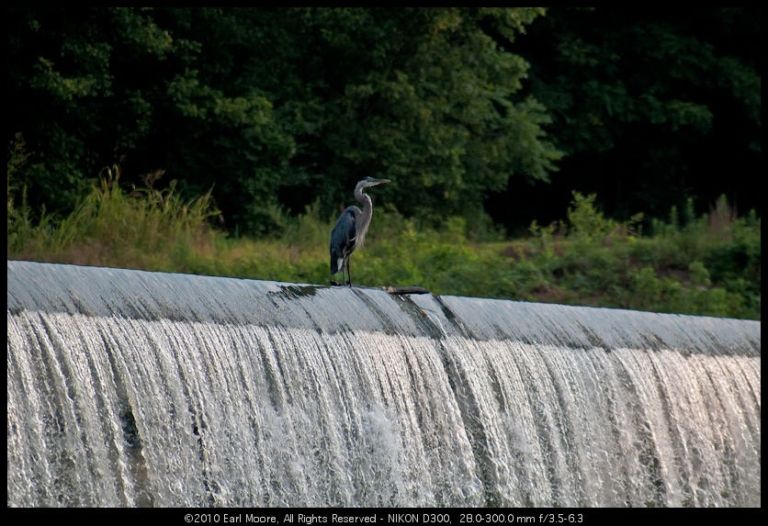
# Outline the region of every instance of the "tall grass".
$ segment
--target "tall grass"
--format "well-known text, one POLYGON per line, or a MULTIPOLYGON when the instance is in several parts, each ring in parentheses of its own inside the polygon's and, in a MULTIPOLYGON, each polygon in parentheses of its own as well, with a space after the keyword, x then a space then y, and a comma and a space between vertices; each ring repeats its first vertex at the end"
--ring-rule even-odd
POLYGON ((20 205, 14 206, 13 193, 9 191, 8 230, 9 236, 8 257, 90 265, 121 266, 162 270, 185 270, 189 254, 204 258, 213 254, 216 239, 222 236, 209 226, 208 219, 219 213, 212 207, 210 193, 186 202, 179 197, 173 182, 167 190, 159 190, 149 187, 127 194, 119 187, 120 170, 115 166, 104 170, 96 184, 71 214, 57 221, 43 212, 38 224, 33 224, 23 189, 20 205))

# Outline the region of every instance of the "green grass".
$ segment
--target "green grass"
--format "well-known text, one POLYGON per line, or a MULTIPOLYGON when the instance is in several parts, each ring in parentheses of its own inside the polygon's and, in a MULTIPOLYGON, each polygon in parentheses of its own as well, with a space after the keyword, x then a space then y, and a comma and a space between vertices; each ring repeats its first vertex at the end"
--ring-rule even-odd
MULTIPOLYGON (((760 315, 760 219, 752 212, 738 219, 723 199, 709 214, 696 218, 687 207, 683 226, 673 210, 668 221, 653 221, 651 233, 639 235, 640 215, 623 224, 607 219, 594 206, 594 197, 576 194, 565 221, 543 227, 533 224, 529 237, 512 240, 479 241, 462 218, 449 218, 439 229, 427 228, 392 211, 376 210, 365 248, 353 255, 352 274, 355 284, 370 286, 424 286, 436 294, 450 294, 758 319, 760 315)), ((127 193, 118 186, 119 173, 116 168, 105 175, 70 216, 57 220, 44 214, 34 222, 22 190, 8 185, 8 258, 323 284, 328 284, 328 240, 333 218, 323 218, 314 207, 296 219, 283 214, 279 219, 285 227, 281 237, 265 239, 232 238, 210 225, 218 214, 208 194, 192 201, 182 201, 172 186, 163 192, 149 187, 127 193)))

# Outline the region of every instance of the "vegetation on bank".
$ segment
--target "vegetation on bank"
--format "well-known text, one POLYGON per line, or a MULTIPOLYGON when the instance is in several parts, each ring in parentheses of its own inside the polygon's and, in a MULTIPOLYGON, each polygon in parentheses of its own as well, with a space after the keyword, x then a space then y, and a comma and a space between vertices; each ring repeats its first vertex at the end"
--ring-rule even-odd
MULTIPOLYGON (((760 220, 753 211, 739 218, 723 197, 706 214, 696 217, 691 202, 680 211, 673 208, 666 220, 653 220, 643 233, 639 214, 625 223, 608 219, 596 208, 594 195, 584 196, 575 192, 565 219, 547 226, 531 225, 529 237, 508 240, 488 226, 479 229, 460 217, 449 218, 438 228, 423 225, 384 205, 377 208, 365 248, 352 257, 352 278, 357 285, 421 285, 436 294, 451 294, 756 319, 760 319, 760 220)), ((183 201, 173 184, 161 191, 149 186, 127 190, 120 188, 118 167, 104 171, 99 181, 71 214, 58 220, 44 213, 36 220, 26 200, 25 189, 14 186, 14 164, 8 163, 7 202, 8 258, 323 284, 328 283, 328 238, 334 217, 325 217, 315 205, 296 218, 276 208, 271 212, 283 232, 278 236, 260 239, 234 237, 213 226, 219 215, 209 194, 183 201)))

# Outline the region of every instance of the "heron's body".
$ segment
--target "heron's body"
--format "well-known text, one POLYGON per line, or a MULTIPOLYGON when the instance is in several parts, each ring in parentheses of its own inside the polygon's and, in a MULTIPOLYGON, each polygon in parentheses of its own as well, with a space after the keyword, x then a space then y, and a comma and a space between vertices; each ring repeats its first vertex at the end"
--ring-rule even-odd
POLYGON ((346 270, 349 277, 347 284, 351 286, 351 276, 349 268, 349 259, 354 250, 363 246, 372 216, 372 202, 370 197, 362 192, 365 188, 388 182, 386 179, 375 179, 368 177, 357 183, 354 193, 355 198, 363 205, 362 209, 356 206, 349 206, 340 215, 331 233, 330 246, 330 269, 331 275, 346 270))
POLYGON ((330 247, 331 259, 331 274, 335 274, 344 269, 348 258, 358 245, 357 221, 363 212, 357 206, 350 206, 342 212, 331 234, 331 243, 330 247))

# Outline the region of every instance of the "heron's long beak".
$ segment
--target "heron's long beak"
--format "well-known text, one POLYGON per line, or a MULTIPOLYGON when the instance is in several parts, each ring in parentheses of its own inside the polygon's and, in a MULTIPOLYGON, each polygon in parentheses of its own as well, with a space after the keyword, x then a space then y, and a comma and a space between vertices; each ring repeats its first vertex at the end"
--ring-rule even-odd
POLYGON ((386 184, 384 183, 389 183, 392 181, 388 179, 376 179, 373 184, 375 185, 386 184))

